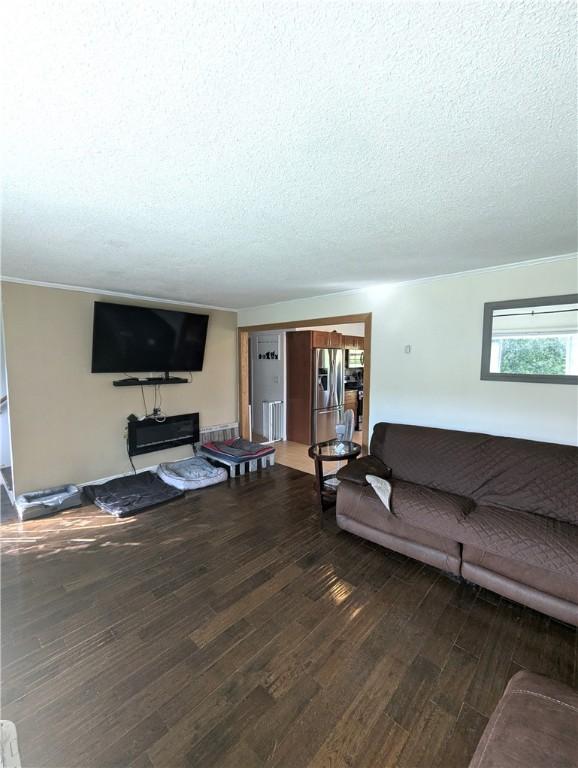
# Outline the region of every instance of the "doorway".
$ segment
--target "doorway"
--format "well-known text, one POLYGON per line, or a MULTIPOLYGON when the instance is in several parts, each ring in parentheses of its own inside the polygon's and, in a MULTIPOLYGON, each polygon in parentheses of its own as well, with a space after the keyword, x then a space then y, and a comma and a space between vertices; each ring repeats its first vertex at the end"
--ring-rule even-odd
MULTIPOLYGON (((352 315, 240 327, 238 331, 239 366, 239 425, 241 437, 261 442, 275 442, 277 463, 314 474, 314 464, 307 452, 310 444, 315 441, 315 423, 320 430, 332 414, 329 410, 335 411, 334 421, 340 421, 346 409, 354 412, 354 442, 360 443, 366 452, 369 441, 369 417, 371 354, 371 313, 352 315), (312 381, 314 376, 314 360, 325 358, 313 350, 328 346, 340 350, 336 354, 343 369, 341 383, 343 390, 342 399, 319 411, 315 420, 315 403, 304 405, 298 419, 305 426, 301 434, 295 428, 295 399, 291 397, 291 380, 312 381), (300 335, 309 335, 311 346, 300 357, 291 351, 291 345, 300 335), (275 432, 274 418, 266 416, 273 408, 282 410, 282 423, 275 432)), ((321 383, 326 380, 321 371, 321 383)))
POLYGON ((284 330, 249 333, 250 381, 250 436, 254 442, 271 442, 285 440, 286 435, 285 406, 286 397, 285 334, 284 330))

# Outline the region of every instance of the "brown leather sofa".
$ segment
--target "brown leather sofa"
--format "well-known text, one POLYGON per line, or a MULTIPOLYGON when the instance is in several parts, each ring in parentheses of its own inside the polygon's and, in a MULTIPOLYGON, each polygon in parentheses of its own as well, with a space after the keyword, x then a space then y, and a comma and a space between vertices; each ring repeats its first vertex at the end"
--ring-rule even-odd
POLYGON ((578 765, 578 693, 567 686, 543 676, 521 670, 512 678, 490 719, 468 768, 568 768, 578 765))
POLYGON ((578 625, 578 447, 472 433, 398 424, 378 423, 374 428, 369 455, 340 469, 336 516, 338 525, 343 529, 451 573, 570 624, 578 625), (364 477, 380 471, 391 478, 392 490, 389 513, 364 477))

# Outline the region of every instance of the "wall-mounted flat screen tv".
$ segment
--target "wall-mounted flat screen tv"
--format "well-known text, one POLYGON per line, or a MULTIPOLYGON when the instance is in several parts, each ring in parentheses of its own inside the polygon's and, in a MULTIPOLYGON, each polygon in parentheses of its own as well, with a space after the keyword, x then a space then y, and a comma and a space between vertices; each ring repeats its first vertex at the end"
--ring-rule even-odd
POLYGON ((208 322, 208 315, 104 302, 95 302, 94 309, 92 362, 92 373, 177 372, 202 370, 203 364, 208 322))

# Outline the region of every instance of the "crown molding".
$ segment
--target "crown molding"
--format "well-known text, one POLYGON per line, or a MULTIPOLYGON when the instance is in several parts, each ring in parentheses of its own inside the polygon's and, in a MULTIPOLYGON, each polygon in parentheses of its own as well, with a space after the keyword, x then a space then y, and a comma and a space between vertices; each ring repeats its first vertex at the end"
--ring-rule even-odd
POLYGON ((0 275, 0 282, 12 283, 77 292, 135 300, 144 301, 197 308, 210 309, 238 313, 237 309, 206 304, 195 303, 187 301, 183 301, 151 296, 142 295, 110 290, 39 281, 22 278, 0 275))
POLYGON ((432 282, 437 280, 455 278, 516 268, 522 268, 542 263, 554 262, 578 259, 578 253, 568 253, 559 255, 467 270, 399 281, 386 282, 368 286, 330 293, 320 294, 247 307, 234 308, 142 295, 110 290, 33 280, 10 276, 0 275, 0 282, 12 283, 70 291, 97 294, 97 295, 182 306, 232 312, 236 313, 297 302, 359 294, 383 285, 397 286, 432 282))
POLYGON ((578 252, 576 252, 510 263, 478 268, 456 272, 397 281, 385 282, 347 290, 292 299, 249 307, 240 308, 234 311, 243 312, 297 302, 359 294, 383 286, 397 286, 427 283, 438 280, 464 277, 473 275, 510 269, 527 267, 542 263, 578 260, 578 252))

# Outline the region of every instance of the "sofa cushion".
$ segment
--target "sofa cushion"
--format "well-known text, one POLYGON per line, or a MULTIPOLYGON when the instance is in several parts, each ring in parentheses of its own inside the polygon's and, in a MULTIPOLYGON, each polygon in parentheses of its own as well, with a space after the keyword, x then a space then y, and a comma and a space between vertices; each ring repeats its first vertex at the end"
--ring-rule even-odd
POLYGON ((517 673, 510 681, 488 723, 468 768, 568 768, 577 764, 578 746, 578 692, 565 685, 533 673, 523 671, 517 673))
POLYGON ((394 515, 411 523, 435 530, 455 538, 456 529, 455 523, 464 520, 473 507, 473 502, 465 497, 398 480, 391 480, 392 490, 390 502, 391 511, 394 515))
POLYGON ((399 424, 381 423, 375 425, 369 450, 390 467, 394 478, 469 497, 479 484, 480 474, 478 462, 479 456, 479 446, 489 439, 487 435, 399 424))
POLYGON ((414 526, 388 512, 373 490, 369 485, 362 486, 351 483, 341 483, 338 489, 337 498, 337 519, 346 518, 354 521, 364 526, 393 535, 399 538, 409 540, 459 558, 460 554, 460 546, 456 540, 443 536, 440 532, 421 527, 414 526))
POLYGON ((381 478, 388 479, 391 475, 391 469, 384 464, 379 458, 369 455, 348 463, 339 469, 335 476, 341 481, 346 481, 355 483, 361 485, 367 485, 366 475, 373 475, 381 478))
POLYGON ((465 545, 469 544, 479 550, 486 551, 501 557, 539 568, 578 581, 578 527, 534 514, 504 510, 498 507, 477 507, 469 514, 458 535, 461 542, 465 545))
POLYGON ((511 580, 517 584, 526 585, 534 589, 573 603, 578 602, 578 574, 574 578, 558 571, 545 567, 541 567, 522 560, 505 557, 465 544, 463 549, 462 558, 464 565, 473 565, 482 567, 490 572, 511 580))
POLYGON ((371 441, 371 452, 392 468, 394 478, 472 498, 477 504, 496 506, 548 516, 554 519, 578 524, 578 447, 465 432, 408 425, 377 423, 371 441))

